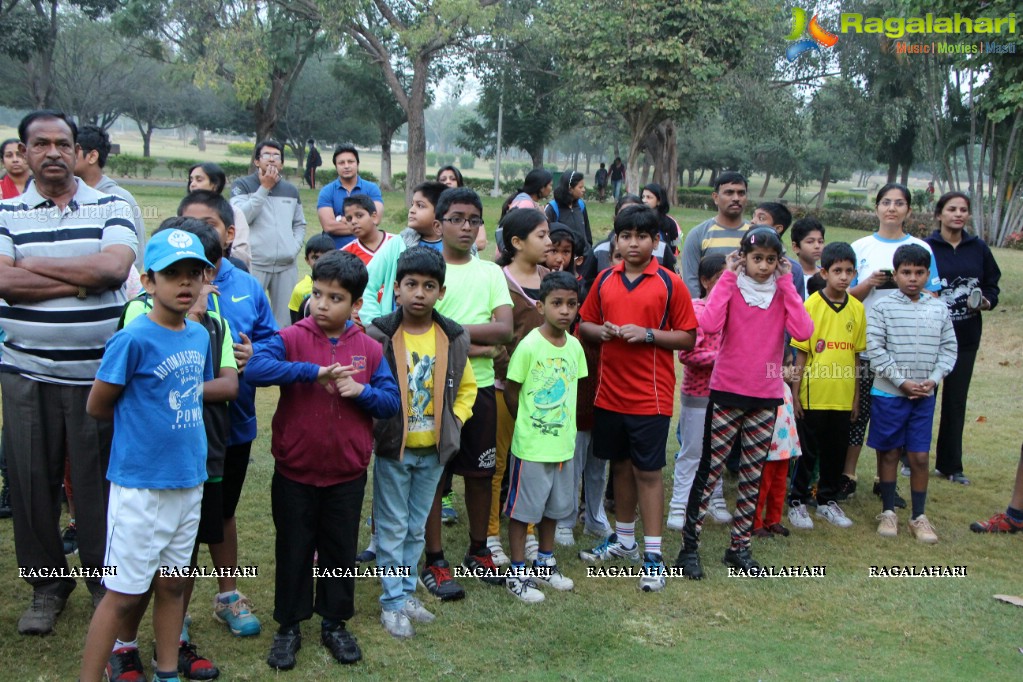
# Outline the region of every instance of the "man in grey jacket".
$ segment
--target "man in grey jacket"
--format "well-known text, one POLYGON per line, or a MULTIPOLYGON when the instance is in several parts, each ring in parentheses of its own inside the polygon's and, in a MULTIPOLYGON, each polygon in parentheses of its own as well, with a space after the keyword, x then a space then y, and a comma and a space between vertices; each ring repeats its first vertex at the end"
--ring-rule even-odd
POLYGON ((256 145, 254 155, 256 173, 234 180, 231 190, 231 204, 243 212, 250 226, 251 273, 267 291, 275 319, 281 328, 290 325, 289 299, 298 280, 297 255, 303 247, 306 223, 297 187, 282 179, 283 145, 275 140, 263 140, 256 145))

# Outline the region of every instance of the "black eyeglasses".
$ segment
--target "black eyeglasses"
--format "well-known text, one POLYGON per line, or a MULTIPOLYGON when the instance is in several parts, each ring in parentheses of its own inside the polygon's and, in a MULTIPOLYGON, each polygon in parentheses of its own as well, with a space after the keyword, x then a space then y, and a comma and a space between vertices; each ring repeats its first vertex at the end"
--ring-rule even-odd
POLYGON ((441 219, 441 222, 448 222, 457 227, 462 227, 467 221, 471 227, 478 228, 484 224, 484 220, 479 217, 466 218, 462 216, 456 216, 454 217, 441 219))

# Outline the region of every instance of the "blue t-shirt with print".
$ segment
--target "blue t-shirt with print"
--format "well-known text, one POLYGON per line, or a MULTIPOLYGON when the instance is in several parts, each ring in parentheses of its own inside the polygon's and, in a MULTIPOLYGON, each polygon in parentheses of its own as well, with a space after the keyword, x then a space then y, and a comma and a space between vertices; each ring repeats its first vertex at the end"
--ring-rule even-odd
POLYGON ((96 379, 125 388, 115 405, 113 438, 107 479, 122 487, 146 489, 178 489, 198 486, 206 480, 207 443, 203 420, 203 383, 214 378, 209 334, 203 326, 188 320, 183 331, 174 331, 157 324, 144 315, 131 322, 109 339, 96 379))

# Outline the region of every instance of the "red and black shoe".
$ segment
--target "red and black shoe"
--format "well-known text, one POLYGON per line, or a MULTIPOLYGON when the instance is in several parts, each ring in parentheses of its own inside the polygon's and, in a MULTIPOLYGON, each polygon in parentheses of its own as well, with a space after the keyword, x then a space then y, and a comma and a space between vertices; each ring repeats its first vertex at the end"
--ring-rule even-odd
POLYGON ((484 547, 473 554, 466 554, 462 563, 463 568, 473 576, 477 578, 486 584, 494 586, 503 586, 505 583, 505 576, 495 564, 493 560, 491 551, 488 547, 484 547))
POLYGON ((209 680, 216 679, 219 675, 219 669, 208 659, 198 654, 196 645, 189 642, 180 641, 179 645, 178 660, 178 671, 188 680, 209 680))
POLYGON ((453 579, 450 567, 447 561, 441 559, 425 566, 419 577, 419 584, 433 596, 443 601, 452 601, 464 598, 465 594, 464 588, 453 579))
POLYGON ((106 675, 109 682, 148 682, 137 647, 123 647, 112 651, 106 667, 106 675))
POLYGON ((1023 523, 1017 522, 1004 513, 998 513, 986 521, 973 522, 970 526, 971 531, 978 533, 1014 533, 1023 531, 1023 523))

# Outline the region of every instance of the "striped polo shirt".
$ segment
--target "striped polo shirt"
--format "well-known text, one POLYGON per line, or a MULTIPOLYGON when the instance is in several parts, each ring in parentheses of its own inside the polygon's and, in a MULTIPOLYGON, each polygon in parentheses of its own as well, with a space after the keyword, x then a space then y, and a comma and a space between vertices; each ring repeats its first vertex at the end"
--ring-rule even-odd
MULTIPOLYGON (((18 373, 29 379, 52 383, 87 385, 93 381, 103 354, 105 343, 114 333, 126 298, 119 288, 80 299, 74 296, 29 303, 0 303, 0 325, 6 333, 0 370, 18 373)), ((71 258, 89 256, 115 245, 124 245, 138 252, 131 206, 119 197, 98 192, 79 179, 78 188, 71 202, 62 211, 51 200, 41 196, 33 183, 22 196, 0 202, 0 255, 15 261, 28 257, 71 258)))
POLYGON ((705 256, 718 254, 725 256, 738 249, 742 238, 752 225, 747 222, 736 228, 730 228, 719 225, 714 217, 694 227, 684 240, 682 256, 682 277, 692 297, 699 298, 699 278, 698 273, 700 260, 705 256))

